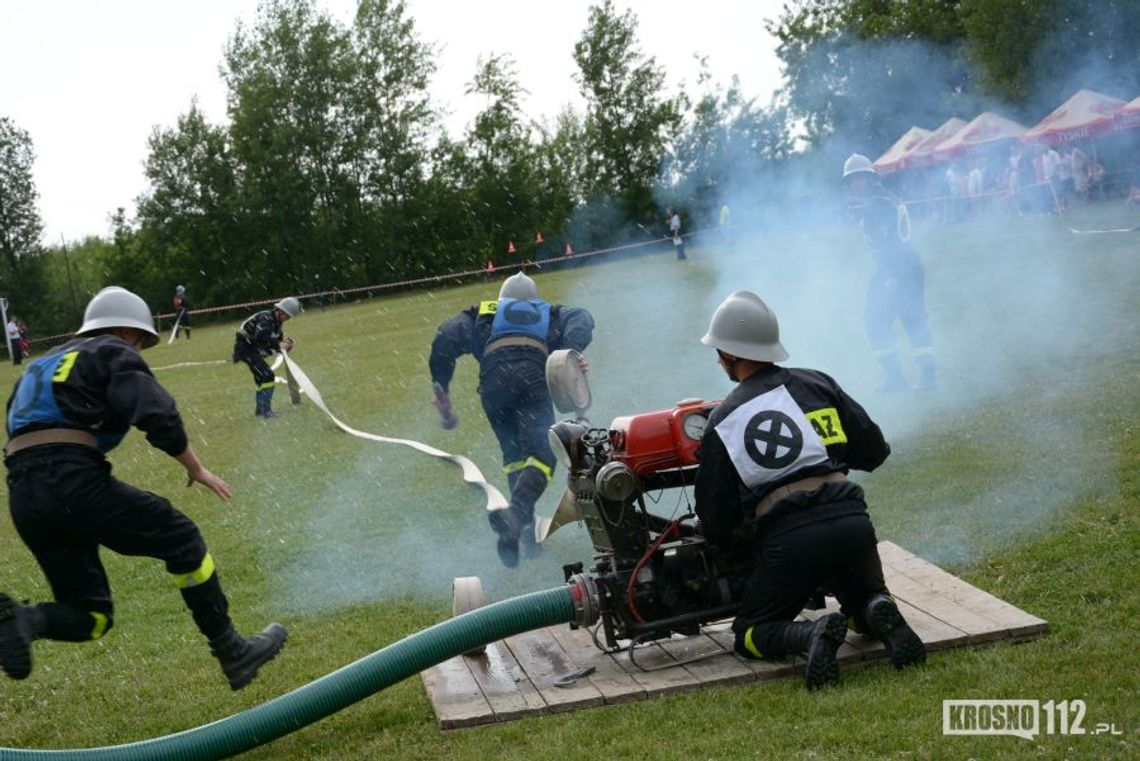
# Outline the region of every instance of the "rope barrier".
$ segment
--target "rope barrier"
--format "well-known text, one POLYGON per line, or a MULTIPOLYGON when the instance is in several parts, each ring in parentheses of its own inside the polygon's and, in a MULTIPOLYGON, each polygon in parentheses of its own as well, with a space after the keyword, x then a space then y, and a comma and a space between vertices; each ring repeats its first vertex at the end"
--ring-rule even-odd
POLYGON ((488 511, 506 509, 509 504, 500 491, 486 480, 479 468, 469 459, 460 455, 455 455, 414 440, 390 437, 369 433, 352 428, 337 418, 329 409, 319 391, 299 365, 289 357, 287 353, 281 353, 271 369, 285 365, 287 375, 286 382, 296 384, 298 392, 308 396, 319 409, 326 414, 339 429, 356 437, 368 440, 405 446, 425 454, 457 464, 461 468, 463 480, 482 489, 486 497, 486 507, 488 511))
MULTIPOLYGON (((483 268, 459 271, 387 283, 343 289, 335 289, 305 293, 295 296, 301 300, 328 297, 341 297, 363 293, 382 292, 413 286, 439 283, 447 281, 486 276, 489 272, 483 268)), ((495 266, 495 274, 531 267, 541 269, 544 264, 551 265, 556 263, 585 260, 602 255, 658 244, 671 240, 668 236, 654 239, 535 261, 531 261, 495 266)), ((281 298, 271 298, 190 310, 186 313, 190 316, 212 314, 226 311, 271 305, 278 302, 281 298)), ((73 332, 33 338, 29 343, 52 343, 72 337, 73 332)), ((156 320, 170 319, 177 316, 177 312, 154 314, 156 320)), ((689 237, 705 231, 694 231, 681 236, 689 237)))

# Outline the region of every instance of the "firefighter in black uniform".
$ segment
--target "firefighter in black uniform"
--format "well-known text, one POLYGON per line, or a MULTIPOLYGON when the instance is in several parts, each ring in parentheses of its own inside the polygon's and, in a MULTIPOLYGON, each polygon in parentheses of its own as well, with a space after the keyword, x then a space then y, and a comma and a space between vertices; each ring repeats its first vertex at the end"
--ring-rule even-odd
POLYGON ((925 298, 925 271, 917 252, 910 242, 910 226, 906 208, 885 190, 869 159, 859 154, 854 154, 845 161, 843 175, 874 259, 875 269, 867 288, 865 312, 865 327, 872 349, 884 368, 883 391, 907 391, 910 386, 903 374, 893 332, 894 323, 898 321, 906 331, 918 372, 918 388, 931 391, 937 386, 933 340, 927 320, 925 298))
POLYGON ((175 322, 175 339, 179 331, 185 331, 185 335, 188 341, 191 337, 191 330, 190 313, 191 305, 186 295, 186 289, 184 285, 178 285, 175 290, 175 294, 172 300, 172 304, 176 311, 175 322))
POLYGON ((534 537, 534 505, 551 481, 556 462, 546 434, 554 419, 552 401, 545 377, 545 362, 550 352, 562 349, 584 350, 592 340, 594 320, 586 309, 549 304, 539 298, 534 280, 520 272, 503 282, 498 300, 483 301, 440 325, 432 345, 429 367, 436 397, 435 402, 444 428, 452 428, 459 422, 452 408, 449 392, 457 358, 471 353, 480 364, 479 388, 483 409, 499 441, 511 494, 509 508, 490 512, 489 520, 498 535, 497 548, 502 563, 510 568, 518 564, 520 536, 528 555, 537 555, 541 549, 534 537))
POLYGON ((92 298, 77 337, 31 363, 17 384, 7 406, 8 443, 5 449, 11 517, 18 533, 37 560, 51 587, 55 602, 21 605, 0 593, 0 665, 11 678, 24 679, 31 673, 31 642, 38 638, 76 642, 100 639, 113 625, 113 605, 109 583, 98 553, 101 546, 123 555, 151 557, 162 560, 233 689, 245 687, 285 643, 286 629, 275 623, 248 640, 234 629, 213 560, 196 525, 166 499, 116 480, 104 453, 118 445, 133 424, 145 433, 149 443, 175 458, 186 470, 189 483, 200 482, 224 500, 232 496, 228 484, 203 466, 190 445, 174 401, 158 383, 139 353, 159 340, 149 308, 140 297, 119 287, 106 287, 92 298))
POLYGON ((702 533, 712 545, 730 549, 742 541, 751 541, 754 566, 733 625, 736 652, 748 659, 807 653, 806 683, 809 690, 838 681, 837 650, 843 642, 849 617, 859 630, 882 640, 897 668, 925 660, 925 647, 903 619, 885 586, 875 532, 867 512, 862 488, 845 477, 850 468, 873 471, 891 452, 877 424, 828 376, 815 370, 782 368, 773 363, 787 359, 775 315, 756 294, 737 290, 718 307, 702 342, 717 349, 720 363, 736 387, 711 414, 701 443, 701 458, 695 485, 695 502, 702 533), (844 610, 806 624, 792 621, 821 586, 834 593, 844 610))
POLYGON ((293 339, 283 336, 283 323, 296 316, 303 311, 300 301, 293 297, 286 297, 275 304, 272 309, 259 311, 244 321, 236 333, 232 359, 235 363, 241 361, 246 363, 253 375, 255 386, 255 416, 269 418, 277 417, 272 408, 272 399, 275 388, 275 375, 264 359, 279 351, 290 351, 294 344, 293 339))

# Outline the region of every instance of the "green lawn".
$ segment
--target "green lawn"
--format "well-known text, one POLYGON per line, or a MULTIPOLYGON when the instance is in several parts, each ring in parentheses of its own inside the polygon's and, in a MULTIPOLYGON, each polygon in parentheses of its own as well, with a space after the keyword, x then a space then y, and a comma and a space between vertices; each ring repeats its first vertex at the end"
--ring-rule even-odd
MULTIPOLYGON (((881 664, 845 671, 841 687, 809 695, 797 680, 729 688, 450 733, 439 732, 420 681, 411 679, 250 754, 248 758, 377 759, 403 758, 654 759, 896 756, 926 758, 1060 757, 1129 758, 1138 756, 1138 550, 1140 363, 1140 234, 1072 235, 1067 229, 1135 226, 1123 207, 1104 205, 1072 212, 1063 219, 987 220, 951 227, 919 224, 914 238, 928 265, 929 310, 939 352, 941 389, 933 394, 886 396, 874 392, 877 374, 863 335, 861 309, 870 260, 858 233, 847 227, 812 228, 799 235, 740 235, 733 246, 692 243, 689 262, 676 263, 669 252, 536 274, 540 289, 552 301, 588 307, 599 322, 590 357, 597 423, 697 396, 720 398, 730 387, 700 339, 715 304, 735 287, 754 289, 774 304, 793 363, 829 371, 881 422, 895 452, 879 472, 862 478, 881 539, 890 539, 1051 623, 1051 635, 1030 643, 935 654, 922 669, 900 675, 881 664), (1109 721, 1122 733, 1114 736, 942 737, 941 700, 989 697, 1086 700, 1086 726, 1109 721)), ((158 562, 104 555, 116 596, 116 626, 102 641, 84 646, 37 642, 34 673, 27 682, 0 681, 0 746, 32 748, 92 747, 141 740, 205 724, 283 694, 450 615, 450 579, 478 574, 492 599, 560 585, 562 563, 591 558, 587 534, 575 526, 556 533, 545 556, 512 573, 498 564, 480 493, 460 482, 458 468, 400 447, 364 441, 338 432, 311 403, 293 409, 279 392, 277 420, 254 419, 251 378, 245 368, 224 363, 173 368, 156 372, 177 399, 200 456, 235 488, 235 500, 222 504, 201 487, 185 490, 178 465, 134 434, 111 456, 119 477, 170 497, 200 524, 213 553, 238 626, 247 632, 279 619, 292 635, 284 653, 246 691, 231 693, 158 562)), ((308 312, 290 324, 298 360, 340 419, 363 431, 415 439, 470 457, 505 491, 497 447, 478 405, 473 361, 464 359, 452 388, 461 426, 443 432, 433 409, 425 359, 437 323, 473 302, 495 296, 495 283, 404 294, 308 312)), ((43 600, 49 591, 4 514, 0 521, 0 588, 15 596, 43 600)), ((152 367, 229 358, 234 324, 195 328, 193 339, 147 352, 152 367)), ((560 488, 545 494, 539 512, 551 512, 560 488)), ((0 382, 9 387, 17 368, 5 365, 0 382)))

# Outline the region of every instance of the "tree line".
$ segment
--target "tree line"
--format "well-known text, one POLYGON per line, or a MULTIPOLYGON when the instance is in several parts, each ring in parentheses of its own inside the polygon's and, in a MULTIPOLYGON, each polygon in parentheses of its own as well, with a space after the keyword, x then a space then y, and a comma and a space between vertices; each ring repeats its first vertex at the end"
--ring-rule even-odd
POLYGON ((667 92, 665 71, 639 43, 637 16, 606 1, 593 6, 572 51, 584 111, 568 108, 544 121, 527 117, 515 63, 506 53, 481 60, 466 89, 487 103, 461 135, 449 134, 427 92, 437 51, 420 37, 403 0, 361 0, 353 21, 341 25, 311 0, 263 0, 254 23, 235 27, 219 66, 227 91, 227 122, 214 125, 192 101, 174 125, 155 127, 148 141, 147 186, 132 208, 113 212, 110 235, 44 247, 32 176, 33 139, 10 119, 0 116, 0 294, 21 301, 20 313, 39 335, 73 330, 89 295, 106 283, 122 283, 161 309, 177 282, 186 285, 198 306, 378 284, 506 262, 511 241, 520 260, 560 254, 568 241, 578 250, 660 237, 664 206, 681 207, 691 227, 714 219, 721 202, 747 197, 751 214, 776 218, 803 202, 814 179, 833 188, 836 157, 851 148, 883 149, 920 116, 932 123, 998 96, 1013 111, 1032 111, 1049 88, 1047 75, 1084 62, 1091 51, 1071 43, 1096 30, 1096 56, 1111 61, 1088 86, 1136 90, 1140 8, 1123 0, 1057 0, 1012 4, 999 0, 919 0, 902 4, 865 0, 793 0, 767 27, 778 41, 784 85, 771 104, 747 96, 734 78, 727 86, 713 81, 705 66, 693 92, 667 92))

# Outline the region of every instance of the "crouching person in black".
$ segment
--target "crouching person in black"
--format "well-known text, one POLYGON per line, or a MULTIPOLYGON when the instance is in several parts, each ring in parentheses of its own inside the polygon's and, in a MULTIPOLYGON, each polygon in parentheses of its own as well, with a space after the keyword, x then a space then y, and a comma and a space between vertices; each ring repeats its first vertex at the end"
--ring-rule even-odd
POLYGON ((848 469, 875 470, 891 452, 879 428, 831 377, 815 370, 783 368, 773 363, 787 360, 775 315, 756 294, 737 290, 718 307, 702 342, 717 349, 720 364, 737 386, 712 413, 703 440, 695 490, 696 509, 704 535, 712 544, 726 547, 745 539, 753 543, 754 567, 733 626, 737 654, 754 659, 806 654, 805 682, 809 690, 838 682, 837 650, 844 640, 849 618, 858 630, 881 640, 897 668, 925 661, 925 646, 903 618, 885 586, 875 533, 860 486, 846 479, 848 469), (820 586, 834 593, 843 610, 810 622, 793 621, 820 586))
POLYGON ((118 445, 133 425, 145 433, 149 443, 177 460, 185 469, 189 484, 201 483, 223 500, 230 499, 230 485, 203 466, 189 442, 174 401, 155 378, 139 353, 159 341, 150 310, 141 297, 113 285, 93 296, 76 337, 31 363, 16 385, 7 407, 8 442, 5 448, 10 509, 14 527, 41 567, 54 595, 55 601, 23 606, 0 592, 0 665, 11 679, 25 679, 32 670, 32 642, 37 639, 77 642, 97 640, 113 627, 113 605, 110 586, 99 554, 102 546, 122 555, 151 557, 163 561, 201 633, 205 636, 233 690, 243 688, 283 646, 287 631, 275 622, 253 637, 242 637, 233 626, 214 562, 196 524, 166 499, 117 480, 104 454, 118 445))

